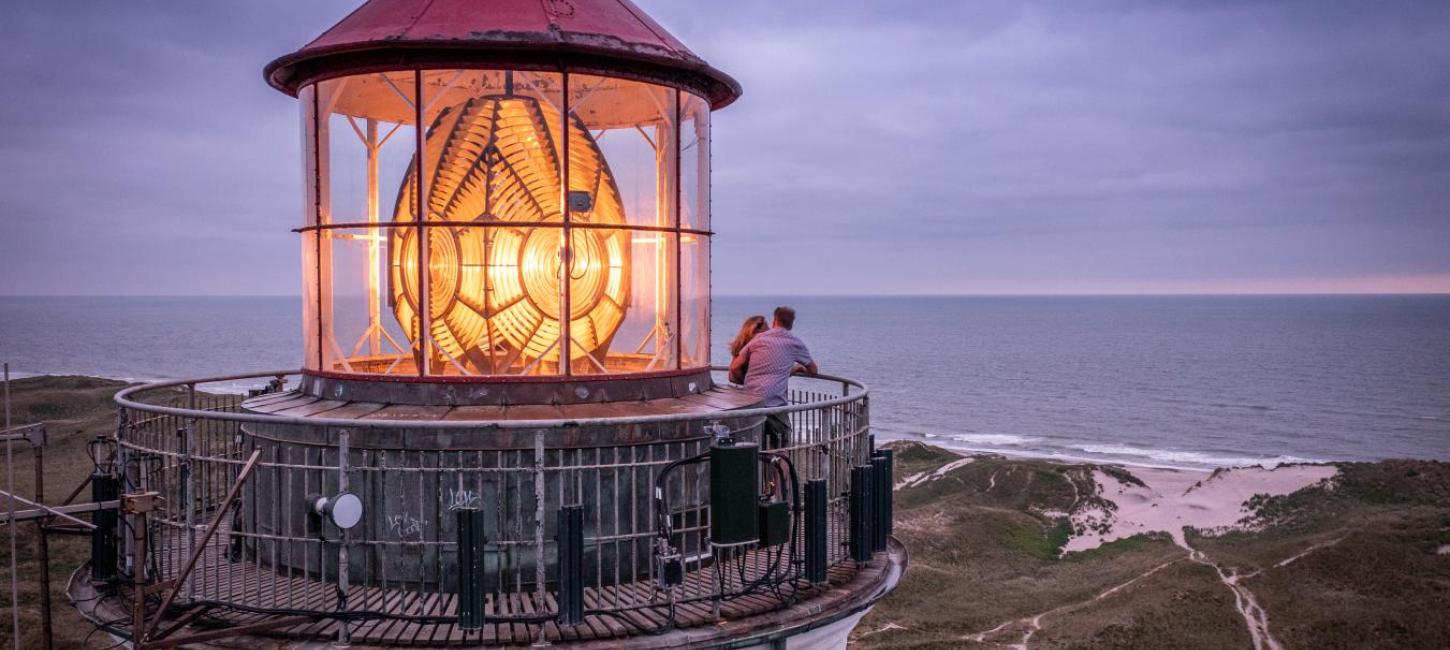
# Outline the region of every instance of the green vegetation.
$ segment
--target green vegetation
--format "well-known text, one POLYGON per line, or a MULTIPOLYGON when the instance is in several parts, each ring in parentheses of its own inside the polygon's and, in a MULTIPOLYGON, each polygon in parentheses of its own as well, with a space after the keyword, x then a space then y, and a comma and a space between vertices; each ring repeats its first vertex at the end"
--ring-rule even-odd
POLYGON ((1065 518, 1060 518, 1045 531, 1038 525, 1024 525, 1011 528, 1004 537, 1003 543, 1010 549, 1040 560, 1053 560, 1059 556, 1072 531, 1069 521, 1065 518))
MULTIPOLYGON (((1126 483, 1141 484, 1128 470, 982 456, 932 478, 933 471, 961 457, 920 443, 897 442, 897 479, 917 474, 926 479, 898 490, 896 534, 908 548, 910 560, 905 579, 856 629, 852 642, 862 648, 989 648, 1026 643, 1035 648, 1248 648, 1253 646, 1232 594, 1213 567, 1194 561, 1164 533, 1124 538, 1084 552, 1059 555, 1069 533, 1063 514, 1093 503, 1106 507, 1092 485, 1091 470, 1099 469, 1126 483)), ((1341 464, 1335 481, 1283 496, 1252 499, 1253 527, 1210 537, 1189 530, 1189 543, 1248 588, 1268 613, 1271 633, 1286 648, 1443 648, 1450 630, 1450 555, 1443 552, 1450 543, 1450 464, 1424 461, 1392 461, 1368 464, 1341 464)))

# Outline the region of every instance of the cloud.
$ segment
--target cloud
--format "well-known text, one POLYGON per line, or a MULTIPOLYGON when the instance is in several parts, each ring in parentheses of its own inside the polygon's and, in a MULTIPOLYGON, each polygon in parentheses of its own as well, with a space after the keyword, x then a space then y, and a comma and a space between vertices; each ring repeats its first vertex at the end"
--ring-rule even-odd
MULTIPOLYGON (((1450 272, 1450 146, 1450 7, 1436 2, 1364 6, 1331 2, 1173 3, 1037 3, 745 1, 731 3, 640 1, 641 5, 703 57, 742 80, 746 95, 714 118, 715 288, 721 292, 853 293, 1113 291, 1132 287, 1335 286, 1426 287, 1450 272)), ((261 65, 307 41, 350 10, 354 2, 29 5, 12 10, 0 75, 12 92, 0 116, 0 217, 9 236, 0 241, 0 293, 296 293, 300 176, 295 104, 260 81, 261 65)))

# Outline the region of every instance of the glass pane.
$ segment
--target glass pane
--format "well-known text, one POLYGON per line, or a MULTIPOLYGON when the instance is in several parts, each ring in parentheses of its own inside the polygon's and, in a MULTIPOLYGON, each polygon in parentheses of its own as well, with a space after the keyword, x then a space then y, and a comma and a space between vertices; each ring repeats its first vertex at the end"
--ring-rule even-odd
POLYGON ((381 281, 387 276, 382 251, 386 236, 378 227, 332 228, 320 234, 330 242, 331 266, 323 268, 323 275, 332 291, 331 326, 322 340, 325 371, 351 374, 416 375, 415 346, 387 306, 387 285, 381 281))
MULTIPOLYGON (((537 228, 447 227, 430 227, 430 273, 435 350, 439 357, 432 369, 436 375, 542 374, 554 370, 549 354, 558 338, 558 328, 549 329, 540 309, 528 298, 529 280, 523 269, 541 269, 557 258, 557 237, 529 237, 537 228)), ((543 280, 546 285, 552 276, 542 270, 543 280)), ((557 282, 551 293, 557 294, 557 282)))
POLYGON ((575 223, 571 288, 573 345, 588 352, 573 351, 575 373, 592 374, 667 370, 677 368, 677 325, 674 318, 676 295, 676 264, 673 233, 654 230, 676 228, 676 92, 669 88, 626 80, 586 75, 571 75, 569 83, 571 119, 569 182, 571 225, 575 223), (649 230, 623 231, 588 226, 618 227, 625 224, 649 230), (603 281, 603 269, 609 269, 610 282, 603 281))
POLYGON ((302 234, 301 241, 302 279, 303 369, 317 370, 322 368, 319 343, 318 296, 317 235, 315 231, 307 231, 302 234))
POLYGON ((682 227, 686 229, 710 230, 710 107, 708 101, 688 93, 680 93, 683 98, 680 153, 681 210, 682 227))
POLYGON ((408 203, 416 193, 406 191, 416 145, 413 76, 411 72, 349 76, 319 83, 319 142, 323 145, 315 164, 320 188, 319 223, 333 226, 317 236, 317 261, 320 272, 318 322, 323 371, 362 374, 417 374, 417 312, 408 301, 395 301, 393 288, 409 277, 416 277, 417 253, 408 254, 389 234, 385 213, 391 204, 408 203))
MULTIPOLYGON (((425 71, 423 81, 425 137, 423 162, 425 220, 437 224, 427 228, 428 340, 429 373, 438 375, 557 374, 561 334, 561 179, 561 76, 556 74, 486 70, 425 71), (483 225, 517 223, 506 229, 483 225)), ((400 206, 399 214, 411 219, 414 208, 400 206)), ((417 281, 404 292, 416 296, 417 281)))
POLYGON ((588 194, 587 209, 575 209, 574 220, 596 223, 621 223, 657 227, 674 227, 675 149, 676 92, 670 88, 626 80, 586 75, 570 75, 570 109, 576 119, 571 137, 571 190, 588 194))
POLYGON ((581 374, 618 373, 671 370, 677 367, 677 355, 674 282, 676 258, 675 235, 669 232, 649 231, 612 231, 575 229, 576 256, 587 250, 579 236, 583 232, 595 237, 604 237, 611 246, 617 241, 626 245, 624 263, 610 269, 611 282, 601 291, 591 293, 575 288, 576 340, 582 341, 581 328, 589 327, 599 344, 586 359, 588 367, 577 368, 581 374), (616 280, 623 291, 613 288, 616 280))
MULTIPOLYGON (((301 249, 303 368, 313 370, 321 367, 320 350, 318 346, 317 297, 317 286, 318 276, 315 233, 305 231, 301 239, 301 249)), ((304 225, 314 225, 317 221, 317 179, 314 173, 317 151, 315 135, 316 86, 309 85, 298 92, 301 111, 301 136, 304 155, 303 167, 304 185, 303 207, 304 225)))
POLYGON ((682 236, 681 319, 682 358, 681 367, 688 368, 707 367, 710 362, 710 238, 702 235, 686 234, 682 236))

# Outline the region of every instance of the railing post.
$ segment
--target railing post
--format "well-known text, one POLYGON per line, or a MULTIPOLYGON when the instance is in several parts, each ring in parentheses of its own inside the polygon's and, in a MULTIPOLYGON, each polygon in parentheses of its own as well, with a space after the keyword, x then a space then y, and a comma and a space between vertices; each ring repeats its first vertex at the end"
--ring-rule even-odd
MULTIPOLYGON (((53 633, 50 590, 51 584, 49 552, 47 530, 47 520, 43 519, 36 522, 36 527, 41 577, 40 592, 40 601, 42 620, 42 650, 53 650, 53 633)), ((35 503, 45 503, 44 484, 44 445, 31 444, 34 464, 34 493, 35 503)), ((20 630, 12 630, 18 635, 20 630)), ((13 499, 10 500, 13 510, 13 499)))
POLYGON ((581 504, 561 507, 558 512, 557 539, 557 562, 559 582, 558 595, 558 623, 562 626, 576 625, 584 621, 583 548, 583 536, 584 508, 581 504))
MULTIPOLYGON (((342 529, 340 533, 338 555, 338 585, 341 601, 341 606, 344 611, 350 609, 348 598, 350 586, 349 564, 350 560, 349 546, 350 538, 350 529, 342 529)), ((338 494, 344 494, 349 491, 350 443, 349 431, 341 428, 338 433, 338 494)), ((342 646, 350 645, 350 620, 344 619, 338 629, 338 644, 342 646)))
POLYGON ((546 602, 546 589, 545 544, 545 520, 546 484, 544 471, 545 463, 545 439, 543 430, 538 430, 534 436, 534 484, 535 508, 535 554, 536 607, 543 608, 546 602))
POLYGON ((823 479, 814 479, 807 481, 805 488, 805 570, 807 580, 814 584, 822 584, 828 580, 828 558, 827 554, 828 534, 828 517, 827 513, 828 493, 827 482, 823 479))
MULTIPOLYGON (((117 576, 118 553, 117 532, 119 520, 118 510, 106 509, 92 513, 92 521, 96 527, 91 534, 91 576, 93 580, 100 582, 110 581, 117 576)), ((118 500, 120 496, 119 479, 97 470, 91 477, 92 501, 96 503, 118 500)))
POLYGON ((849 498, 850 513, 849 517, 850 527, 849 541, 852 560, 859 563, 870 562, 874 548, 872 536, 872 513, 874 480, 872 474, 872 467, 869 463, 852 468, 849 498))
POLYGON ((887 547, 891 524, 892 490, 892 451, 888 449, 879 449, 874 452, 871 461, 874 484, 873 489, 874 501, 872 511, 873 515, 872 532, 872 546, 875 551, 884 551, 887 547))
POLYGON ((145 512, 135 512, 130 515, 132 519, 130 526, 132 530, 131 559, 133 585, 132 620, 133 645, 141 645, 146 635, 145 629, 146 563, 147 518, 145 512))
POLYGON ((485 622, 485 599, 481 577, 484 570, 486 538, 484 534, 485 526, 484 512, 476 508, 459 508, 454 511, 457 523, 458 567, 458 600, 457 615, 459 628, 466 630, 480 630, 485 622))
MULTIPOLYGON (((183 491, 180 506, 184 508, 183 520, 186 531, 187 544, 186 551, 188 558, 195 550, 195 490, 193 466, 194 441, 193 432, 194 419, 188 419, 185 425, 177 432, 182 448, 183 461, 180 469, 181 473, 183 491)), ((189 577, 184 586, 184 595, 189 601, 194 595, 193 582, 189 577)), ((191 401, 194 409, 194 384, 189 386, 192 390, 191 401)))

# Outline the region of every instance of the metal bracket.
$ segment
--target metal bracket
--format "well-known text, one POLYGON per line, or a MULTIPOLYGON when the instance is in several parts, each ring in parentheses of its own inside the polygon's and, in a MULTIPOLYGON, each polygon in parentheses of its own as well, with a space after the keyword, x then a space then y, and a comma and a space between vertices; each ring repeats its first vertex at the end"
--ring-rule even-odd
POLYGON ((43 447, 48 444, 48 433, 44 423, 35 423, 33 424, 14 427, 0 431, 0 442, 11 441, 24 441, 34 448, 43 447))
POLYGON ((165 500, 155 491, 138 493, 124 494, 121 499, 121 511, 126 514, 142 514, 164 509, 165 500))
POLYGON ((148 595, 154 593, 162 592, 172 588, 178 583, 174 580, 165 580, 148 585, 142 589, 148 595))

